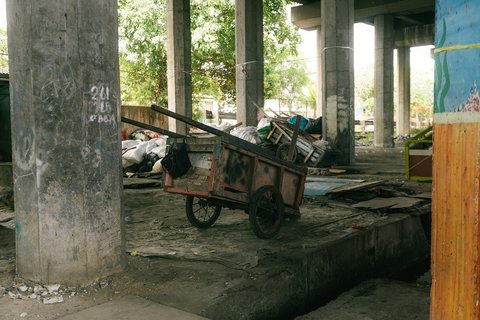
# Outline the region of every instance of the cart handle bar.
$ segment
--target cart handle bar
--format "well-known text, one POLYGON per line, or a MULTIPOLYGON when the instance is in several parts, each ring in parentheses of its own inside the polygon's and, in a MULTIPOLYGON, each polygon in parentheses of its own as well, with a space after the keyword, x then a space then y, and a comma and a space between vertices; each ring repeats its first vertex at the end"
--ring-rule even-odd
POLYGON ((132 125, 146 129, 165 135, 176 138, 184 138, 187 137, 183 135, 178 133, 173 132, 160 128, 150 125, 131 119, 125 117, 121 117, 121 121, 132 125))

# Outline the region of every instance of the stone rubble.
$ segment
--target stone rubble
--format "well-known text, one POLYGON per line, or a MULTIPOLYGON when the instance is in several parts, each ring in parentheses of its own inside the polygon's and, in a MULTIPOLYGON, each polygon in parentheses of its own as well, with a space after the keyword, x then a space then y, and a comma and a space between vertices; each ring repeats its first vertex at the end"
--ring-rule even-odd
POLYGON ((92 291, 92 290, 96 292, 98 289, 102 289, 113 286, 112 279, 105 279, 103 280, 92 283, 90 286, 82 288, 74 287, 66 287, 59 284, 51 284, 43 286, 39 285, 29 286, 24 283, 13 283, 5 287, 0 285, 0 298, 5 295, 11 299, 30 300, 36 300, 44 304, 52 304, 64 302, 66 298, 69 299, 77 295, 85 295, 92 291))

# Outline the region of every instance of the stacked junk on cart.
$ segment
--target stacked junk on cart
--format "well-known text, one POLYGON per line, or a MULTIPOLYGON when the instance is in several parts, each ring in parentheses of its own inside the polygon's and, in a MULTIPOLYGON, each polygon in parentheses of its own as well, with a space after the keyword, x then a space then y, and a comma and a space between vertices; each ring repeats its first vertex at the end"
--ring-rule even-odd
POLYGON ((302 202, 308 167, 328 166, 332 153, 326 141, 320 139, 321 127, 321 120, 310 120, 298 115, 285 119, 262 118, 257 127, 245 127, 231 126, 223 130, 191 119, 153 104, 151 109, 182 122, 203 133, 183 135, 123 117, 121 121, 142 128, 131 134, 130 139, 122 141, 122 158, 125 171, 139 170, 163 173, 165 192, 186 195, 186 217, 193 226, 203 229, 212 226, 218 218, 223 208, 243 210, 248 214, 251 228, 257 237, 265 239, 274 237, 279 231, 284 218, 296 219, 300 217, 299 207, 302 202))

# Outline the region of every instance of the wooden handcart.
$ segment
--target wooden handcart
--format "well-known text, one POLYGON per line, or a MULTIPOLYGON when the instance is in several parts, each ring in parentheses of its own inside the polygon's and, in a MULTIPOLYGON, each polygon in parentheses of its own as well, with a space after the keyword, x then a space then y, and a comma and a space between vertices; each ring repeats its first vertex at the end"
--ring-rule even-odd
POLYGON ((272 152, 221 131, 154 105, 151 109, 216 135, 214 138, 204 139, 192 137, 180 138, 170 138, 171 142, 178 144, 184 143, 192 166, 182 177, 173 178, 167 171, 165 175, 165 188, 167 192, 186 195, 186 214, 190 223, 199 228, 207 228, 213 225, 220 214, 222 207, 245 210, 249 215, 249 219, 252 230, 260 238, 271 238, 277 234, 286 215, 296 218, 300 216, 299 207, 302 201, 307 171, 305 168, 277 158, 272 152))

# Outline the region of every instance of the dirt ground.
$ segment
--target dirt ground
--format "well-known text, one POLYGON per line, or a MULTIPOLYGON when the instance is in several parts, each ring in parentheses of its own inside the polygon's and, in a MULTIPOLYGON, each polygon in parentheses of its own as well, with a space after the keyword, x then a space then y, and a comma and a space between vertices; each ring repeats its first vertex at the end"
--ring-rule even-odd
MULTIPOLYGON (((229 301, 257 293, 260 288, 265 291, 265 280, 276 276, 291 286, 291 275, 288 257, 290 252, 315 246, 322 241, 328 241, 330 237, 359 231, 351 226, 366 228, 391 217, 387 215, 350 208, 351 200, 317 197, 305 199, 301 209, 302 217, 299 221, 285 221, 278 236, 269 240, 261 240, 255 237, 249 227, 248 217, 244 212, 223 209, 219 219, 211 229, 198 230, 189 224, 184 214, 184 197, 165 193, 159 188, 125 189, 124 203, 127 238, 127 265, 125 270, 106 279, 102 279, 85 288, 61 287, 57 295, 62 295, 64 302, 45 306, 39 297, 33 299, 21 293, 14 299, 9 297, 8 292, 18 293, 20 285, 35 286, 15 277, 15 240, 14 231, 0 227, 0 319, 54 319, 127 294, 135 295, 189 312, 217 319, 237 319, 236 314, 250 305, 242 305, 243 301, 229 301)), ((369 152, 362 152, 362 158, 350 172, 355 173, 338 176, 358 179, 373 180, 383 179, 394 189, 420 193, 431 190, 431 183, 407 182, 402 172, 403 157, 400 151, 388 157, 369 152), (383 165, 372 165, 371 161, 380 161, 383 165)), ((292 314, 256 314, 250 318, 258 319, 291 318, 297 315, 292 310, 292 314)), ((279 286, 270 290, 272 296, 282 296, 281 290, 289 289, 279 286)))

